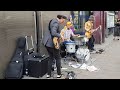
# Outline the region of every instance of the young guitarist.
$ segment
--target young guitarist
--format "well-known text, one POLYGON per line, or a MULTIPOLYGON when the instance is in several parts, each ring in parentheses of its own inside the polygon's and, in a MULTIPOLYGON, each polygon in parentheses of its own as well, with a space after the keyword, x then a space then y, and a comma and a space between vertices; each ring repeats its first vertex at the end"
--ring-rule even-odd
POLYGON ((85 24, 85 31, 86 29, 85 35, 89 40, 87 43, 88 49, 91 51, 95 50, 94 49, 94 45, 95 39, 93 35, 92 36, 93 32, 94 32, 98 30, 99 27, 100 29, 101 27, 100 25, 98 28, 94 29, 93 30, 93 25, 94 17, 90 17, 89 19, 85 24))

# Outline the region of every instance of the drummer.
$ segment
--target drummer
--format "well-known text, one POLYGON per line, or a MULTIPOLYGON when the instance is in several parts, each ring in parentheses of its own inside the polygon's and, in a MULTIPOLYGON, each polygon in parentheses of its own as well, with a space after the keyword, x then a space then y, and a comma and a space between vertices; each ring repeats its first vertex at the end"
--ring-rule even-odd
POLYGON ((71 38, 73 36, 79 37, 81 35, 77 34, 75 35, 71 29, 71 22, 67 22, 66 27, 67 27, 65 31, 64 32, 64 44, 67 42, 72 41, 71 38))
MULTIPOLYGON (((78 36, 76 37, 81 36, 79 34, 77 35, 74 34, 71 28, 72 24, 69 20, 66 24, 66 25, 61 31, 61 35, 63 35, 64 39, 63 43, 61 43, 61 51, 63 52, 64 51, 65 52, 66 47, 66 43, 72 42, 73 41, 71 37, 72 36, 78 36)), ((62 57, 66 57, 66 53, 65 55, 62 55, 62 57)), ((77 49, 77 46, 76 47, 77 49)))
MULTIPOLYGON (((81 36, 79 35, 75 35, 71 29, 70 29, 72 25, 72 24, 69 20, 66 24, 66 25, 61 31, 61 35, 63 35, 64 39, 63 43, 61 43, 61 50, 64 51, 65 51, 66 47, 67 46, 65 46, 67 42, 73 41, 72 39, 71 41, 71 36, 81 36)), ((77 46, 76 47, 77 49, 77 46)))

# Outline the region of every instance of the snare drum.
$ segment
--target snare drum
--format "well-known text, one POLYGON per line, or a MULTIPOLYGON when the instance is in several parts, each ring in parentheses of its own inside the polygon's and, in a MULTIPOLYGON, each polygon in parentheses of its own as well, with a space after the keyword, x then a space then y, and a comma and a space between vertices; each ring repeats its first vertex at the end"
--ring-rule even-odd
POLYGON ((76 49, 75 51, 75 47, 76 45, 74 41, 69 41, 71 42, 68 42, 65 44, 66 48, 66 52, 71 53, 75 53, 76 49))

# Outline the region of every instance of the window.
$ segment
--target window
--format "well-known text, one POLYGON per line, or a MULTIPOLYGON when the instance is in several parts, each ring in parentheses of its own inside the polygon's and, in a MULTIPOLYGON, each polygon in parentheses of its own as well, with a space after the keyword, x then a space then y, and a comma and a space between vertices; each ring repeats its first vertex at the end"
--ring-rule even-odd
POLYGON ((80 21, 79 15, 79 11, 71 11, 71 13, 73 20, 73 24, 76 30, 79 30, 80 26, 79 19, 80 21))
POLYGON ((92 15, 93 13, 94 12, 86 11, 71 11, 71 15, 73 19, 73 24, 76 30, 84 31, 84 25, 85 23, 88 19, 91 13, 92 15))

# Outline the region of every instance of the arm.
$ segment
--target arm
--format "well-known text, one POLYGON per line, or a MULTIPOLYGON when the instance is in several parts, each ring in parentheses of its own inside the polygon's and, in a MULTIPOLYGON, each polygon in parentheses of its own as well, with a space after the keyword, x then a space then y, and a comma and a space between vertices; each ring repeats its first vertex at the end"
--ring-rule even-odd
POLYGON ((76 37, 77 36, 81 36, 78 34, 74 34, 71 29, 71 34, 74 38, 74 35, 76 37))
POLYGON ((92 29, 91 32, 92 33, 96 31, 100 28, 100 31, 102 27, 101 26, 100 24, 99 27, 95 29, 92 29))
POLYGON ((71 36, 81 36, 79 34, 75 35, 75 34, 71 36))
POLYGON ((90 28, 92 28, 90 23, 88 22, 86 22, 85 25, 85 30, 88 31, 92 29, 90 28))
POLYGON ((56 37, 60 38, 61 36, 58 32, 57 34, 58 27, 59 29, 59 24, 56 22, 55 21, 51 27, 51 33, 53 37, 56 37))
POLYGON ((85 24, 85 30, 87 31, 88 30, 87 25, 87 21, 85 24))
MULTIPOLYGON (((71 32, 72 36, 81 36, 79 34, 76 34, 76 35, 73 32, 71 32)), ((72 31, 72 30, 71 30, 72 31)))

